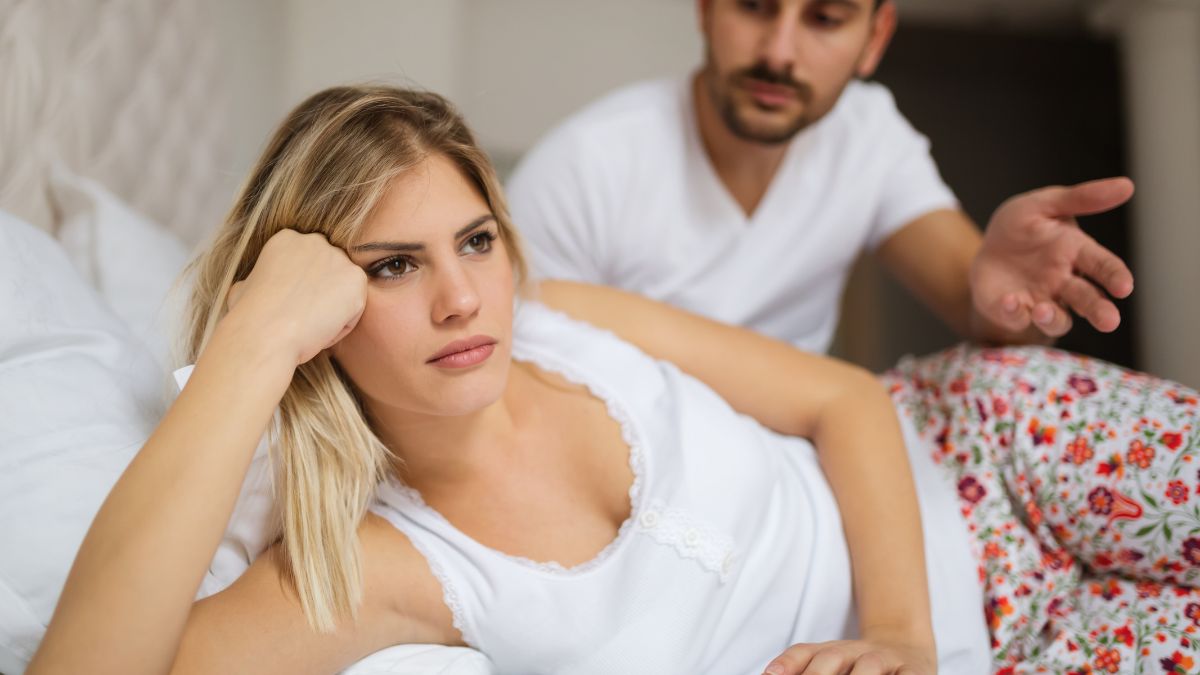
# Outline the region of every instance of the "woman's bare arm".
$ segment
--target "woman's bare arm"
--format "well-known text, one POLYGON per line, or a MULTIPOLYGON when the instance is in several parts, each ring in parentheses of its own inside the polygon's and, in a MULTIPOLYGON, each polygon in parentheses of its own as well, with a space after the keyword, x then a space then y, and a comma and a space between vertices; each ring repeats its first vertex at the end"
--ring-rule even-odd
POLYGON ((870 372, 831 358, 801 352, 790 345, 616 289, 559 281, 541 283, 539 300, 577 318, 609 330, 657 358, 670 361, 714 389, 735 408, 778 432, 812 439, 839 506, 852 559, 857 605, 865 639, 917 643, 932 653, 933 643, 919 512, 911 472, 895 412, 887 393, 870 372))
POLYGON ((193 605, 172 671, 173 675, 199 675, 208 673, 270 675, 296 675, 340 672, 354 662, 384 647, 406 643, 462 644, 442 597, 441 587, 422 556, 400 532, 378 516, 369 514, 357 531, 363 554, 363 600, 355 621, 343 620, 332 633, 316 633, 309 628, 296 595, 285 579, 278 544, 267 551, 229 588, 193 605))
POLYGON ((271 355, 255 356, 249 344, 222 332, 211 344, 175 405, 111 494, 85 541, 46 637, 28 672, 37 673, 332 673, 383 647, 410 642, 460 644, 437 582, 420 555, 402 534, 376 516, 369 515, 358 531, 363 553, 364 595, 357 622, 342 621, 334 633, 319 634, 309 627, 280 562, 278 544, 259 557, 241 578, 224 591, 194 604, 193 598, 228 521, 250 458, 290 377, 290 369, 274 364, 271 355))
POLYGON ((197 590, 230 517, 255 448, 297 368, 346 331, 362 312, 366 284, 363 272, 320 236, 284 231, 269 240, 248 280, 240 305, 223 318, 198 361, 187 386, 113 488, 98 513, 76 557, 45 638, 29 669, 29 673, 161 673, 170 670, 197 590))
POLYGON ((289 382, 294 365, 265 347, 265 341, 244 339, 238 326, 224 324, 195 368, 191 379, 159 426, 113 488, 96 517, 78 553, 45 637, 28 673, 160 673, 169 670, 194 597, 230 517, 253 452, 289 382))

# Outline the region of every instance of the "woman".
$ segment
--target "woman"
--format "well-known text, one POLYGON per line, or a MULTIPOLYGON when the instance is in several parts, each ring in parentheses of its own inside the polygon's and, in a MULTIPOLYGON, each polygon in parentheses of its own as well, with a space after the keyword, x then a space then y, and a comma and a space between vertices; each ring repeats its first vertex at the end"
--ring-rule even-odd
MULTIPOLYGON (((503 671, 554 672, 935 672, 937 655, 931 623, 919 511, 899 426, 889 396, 868 373, 744 332, 607 290, 549 284, 543 299, 617 332, 653 356, 669 358, 708 387, 609 334, 514 296, 524 268, 493 172, 458 116, 437 96, 382 87, 328 89, 300 105, 277 131, 212 248, 198 263, 190 352, 197 365, 187 386, 110 495, 82 546, 31 672, 238 672, 333 672, 382 647, 407 642, 478 645, 503 671), (256 443, 278 409, 276 444, 279 540, 229 589, 195 604, 192 599, 228 519, 256 443), (820 468, 803 441, 774 434, 732 410, 752 415, 775 432, 814 440, 820 468), (851 616, 850 570, 859 638, 844 641, 851 616)), ((956 534, 926 526, 929 540, 956 534)))

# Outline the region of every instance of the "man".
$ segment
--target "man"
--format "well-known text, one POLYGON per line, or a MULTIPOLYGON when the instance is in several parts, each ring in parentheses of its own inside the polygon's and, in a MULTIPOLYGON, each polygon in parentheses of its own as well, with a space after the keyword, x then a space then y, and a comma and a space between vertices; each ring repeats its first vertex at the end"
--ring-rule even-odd
POLYGON ((508 187, 512 211, 529 244, 534 270, 541 276, 605 283, 636 291, 727 322, 745 325, 813 351, 827 351, 836 324, 839 299, 853 259, 866 248, 959 334, 984 341, 1044 341, 1068 332, 1075 312, 1103 332, 1115 329, 1121 317, 1106 294, 1125 298, 1133 289, 1128 267, 1076 227, 1075 217, 1111 209, 1129 200, 1134 186, 1124 178, 1039 190, 1013 198, 999 208, 982 236, 939 177, 926 140, 907 123, 884 86, 858 81, 873 74, 897 26, 894 0, 697 0, 707 59, 700 70, 685 80, 639 83, 610 95, 573 116, 535 147, 517 169, 508 187))

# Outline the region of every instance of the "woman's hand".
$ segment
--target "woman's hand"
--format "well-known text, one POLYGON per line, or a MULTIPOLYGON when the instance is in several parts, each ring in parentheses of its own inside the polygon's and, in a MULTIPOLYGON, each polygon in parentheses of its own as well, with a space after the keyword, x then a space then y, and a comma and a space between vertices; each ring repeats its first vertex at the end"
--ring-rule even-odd
POLYGON ((936 675, 936 654, 933 648, 903 642, 872 640, 848 640, 794 645, 770 663, 765 670, 765 675, 840 675, 846 673, 853 675, 936 675))
POLYGON ((365 309, 367 277, 364 271, 350 261, 344 251, 332 245, 321 234, 302 234, 286 228, 278 232, 264 246, 249 277, 231 287, 228 298, 229 314, 222 320, 254 326, 254 332, 268 336, 295 356, 295 366, 307 362, 323 350, 332 346, 352 331, 365 309))

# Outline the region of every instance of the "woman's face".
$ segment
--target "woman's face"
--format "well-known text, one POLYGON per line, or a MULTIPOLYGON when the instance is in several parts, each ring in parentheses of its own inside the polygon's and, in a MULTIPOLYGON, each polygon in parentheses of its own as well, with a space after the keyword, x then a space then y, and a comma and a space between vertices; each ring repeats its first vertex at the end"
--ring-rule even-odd
POLYGON ((444 416, 472 413, 498 400, 505 388, 510 363, 514 278, 512 265, 487 202, 449 159, 436 154, 395 179, 358 237, 347 249, 352 261, 367 271, 369 282, 365 309, 355 329, 332 349, 334 357, 357 386, 371 413, 378 416, 399 413, 444 416))

